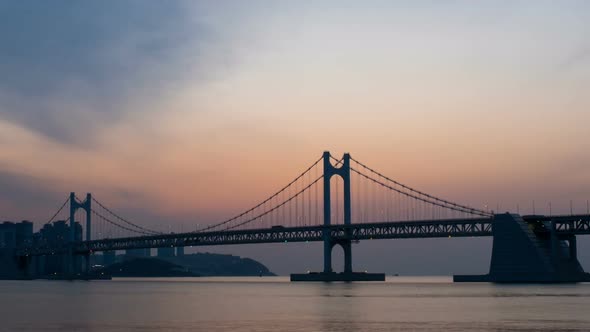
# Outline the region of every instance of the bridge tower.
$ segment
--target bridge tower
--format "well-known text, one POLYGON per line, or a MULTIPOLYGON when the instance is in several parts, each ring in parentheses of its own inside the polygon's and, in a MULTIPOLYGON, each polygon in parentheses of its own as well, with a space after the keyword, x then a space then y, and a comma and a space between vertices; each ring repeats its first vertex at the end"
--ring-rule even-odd
POLYGON ((346 229, 344 238, 333 238, 331 231, 331 219, 332 215, 331 206, 331 178, 334 176, 340 176, 343 181, 343 204, 344 226, 351 226, 351 193, 350 156, 349 152, 344 154, 339 167, 332 164, 330 152, 326 151, 323 154, 323 183, 324 228, 322 232, 324 248, 324 268, 322 273, 294 274, 291 275, 291 281, 385 281, 385 275, 380 273, 356 273, 352 271, 352 231, 350 227, 346 229), (340 274, 336 273, 332 270, 332 250, 335 245, 339 245, 343 248, 344 254, 344 272, 340 274))
POLYGON ((339 245, 343 248, 345 261, 344 268, 344 273, 352 273, 352 261, 351 242, 350 238, 336 241, 332 239, 330 230, 331 220, 331 178, 336 175, 341 177, 343 181, 343 199, 344 225, 351 225, 351 203, 350 168, 350 155, 345 153, 342 160, 342 165, 339 167, 332 166, 330 153, 326 151, 323 155, 323 161, 324 205, 324 228, 323 232, 324 250, 324 273, 332 273, 332 250, 335 245, 339 245))
MULTIPOLYGON (((84 210, 86 215, 85 241, 91 241, 91 209, 92 195, 87 192, 86 199, 82 202, 78 202, 75 193, 71 191, 69 200, 70 204, 70 227, 69 242, 70 250, 69 255, 68 272, 72 277, 76 272, 76 259, 74 251, 74 243, 79 239, 76 239, 76 227, 75 214, 78 209, 84 210)), ((85 263, 86 273, 89 273, 90 269, 90 257, 88 252, 85 256, 85 263)))

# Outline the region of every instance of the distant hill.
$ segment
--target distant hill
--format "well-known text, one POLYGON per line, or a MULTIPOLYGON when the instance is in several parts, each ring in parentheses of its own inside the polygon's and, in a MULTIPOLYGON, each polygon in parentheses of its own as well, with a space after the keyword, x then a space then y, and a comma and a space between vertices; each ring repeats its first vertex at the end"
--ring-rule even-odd
POLYGON ((105 273, 114 277, 183 277, 200 276, 189 271, 185 268, 167 261, 156 258, 135 258, 133 259, 113 264, 104 268, 105 273))
POLYGON ((266 266, 259 262, 249 258, 242 258, 238 256, 207 253, 197 253, 193 254, 189 254, 179 257, 157 257, 160 259, 164 259, 171 263, 185 267, 190 271, 199 275, 204 276, 274 276, 275 274, 270 271, 266 266))
POLYGON ((173 277, 196 276, 275 276, 268 268, 259 262, 249 258, 242 258, 238 256, 208 253, 197 253, 195 254, 188 254, 178 257, 139 257, 131 258, 123 256, 118 256, 118 262, 108 266, 104 267, 102 271, 114 277, 173 277))

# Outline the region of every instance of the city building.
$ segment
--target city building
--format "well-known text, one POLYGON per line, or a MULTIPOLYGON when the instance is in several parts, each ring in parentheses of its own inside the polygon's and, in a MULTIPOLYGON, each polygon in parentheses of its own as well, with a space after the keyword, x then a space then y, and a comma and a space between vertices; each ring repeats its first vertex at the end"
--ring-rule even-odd
POLYGON ((9 222, 7 221, 0 224, 0 279, 12 279, 20 277, 17 267, 18 261, 15 259, 14 252, 16 248, 32 241, 33 235, 33 224, 28 221, 23 221, 19 223, 9 222))
POLYGON ((15 248, 22 245, 26 242, 32 240, 33 236, 33 224, 28 221, 23 221, 19 223, 15 223, 7 221, 0 224, 0 248, 15 248))
MULTIPOLYGON (((70 236, 70 227, 68 222, 64 220, 60 220, 49 224, 45 224, 41 230, 33 235, 33 241, 39 245, 47 245, 57 247, 65 243, 69 242, 70 236)), ((51 255, 43 258, 43 262, 36 272, 40 275, 60 275, 66 273, 68 269, 66 265, 68 260, 63 257, 63 255, 51 255)), ((82 227, 79 222, 75 222, 74 241, 82 241, 82 227)), ((75 264, 80 271, 82 264, 82 258, 77 256, 75 264)))

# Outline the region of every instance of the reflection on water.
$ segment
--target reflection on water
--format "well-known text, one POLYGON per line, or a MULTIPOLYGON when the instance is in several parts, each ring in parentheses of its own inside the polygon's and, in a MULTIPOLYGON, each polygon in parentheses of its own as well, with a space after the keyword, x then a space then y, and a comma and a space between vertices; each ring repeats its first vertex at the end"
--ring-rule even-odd
POLYGON ((455 284, 447 277, 391 277, 384 283, 291 283, 284 277, 259 278, 205 278, 121 279, 110 281, 78 282, 46 281, 0 281, 1 331, 340 331, 590 331, 590 320, 587 311, 590 306, 590 284, 564 285, 523 285, 455 284))

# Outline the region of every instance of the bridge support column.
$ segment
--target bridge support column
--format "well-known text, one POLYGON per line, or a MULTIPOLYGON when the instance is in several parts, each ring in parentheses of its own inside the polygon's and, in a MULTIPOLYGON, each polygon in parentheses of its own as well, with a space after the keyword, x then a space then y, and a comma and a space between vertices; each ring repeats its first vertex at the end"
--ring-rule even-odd
POLYGON ((332 247, 333 247, 331 242, 330 239, 328 239, 324 238, 324 267, 323 272, 326 273, 332 273, 332 257, 331 253, 332 251, 332 247))
POLYGON ((560 255, 560 243, 559 239, 557 235, 555 222, 551 221, 548 224, 550 231, 550 241, 551 253, 551 257, 553 261, 558 260, 560 255))
POLYGON ((40 256, 32 256, 29 265, 29 274, 32 279, 36 279, 38 275, 38 257, 40 256))
POLYGON ((20 270, 21 268, 22 278, 25 279, 31 279, 31 257, 29 256, 23 256, 25 257, 21 257, 19 264, 21 265, 20 270))
POLYGON ((36 259, 37 266, 36 268, 37 272, 37 276, 40 277, 44 276, 46 273, 46 266, 45 268, 46 260, 46 256, 42 255, 41 256, 37 256, 37 261, 36 259))
POLYGON ((22 279, 26 280, 28 279, 32 279, 31 274, 31 257, 29 256, 15 256, 18 279, 22 279))
POLYGON ((344 273, 352 273, 352 245, 351 241, 347 241, 344 243, 340 245, 342 246, 344 253, 344 273))
POLYGON ((572 260, 576 260, 577 262, 577 242, 576 237, 577 236, 573 235, 568 239, 569 249, 569 258, 572 260))
POLYGON ((87 279, 90 275, 91 268, 90 264, 90 253, 88 253, 84 255, 85 259, 85 276, 87 279))

